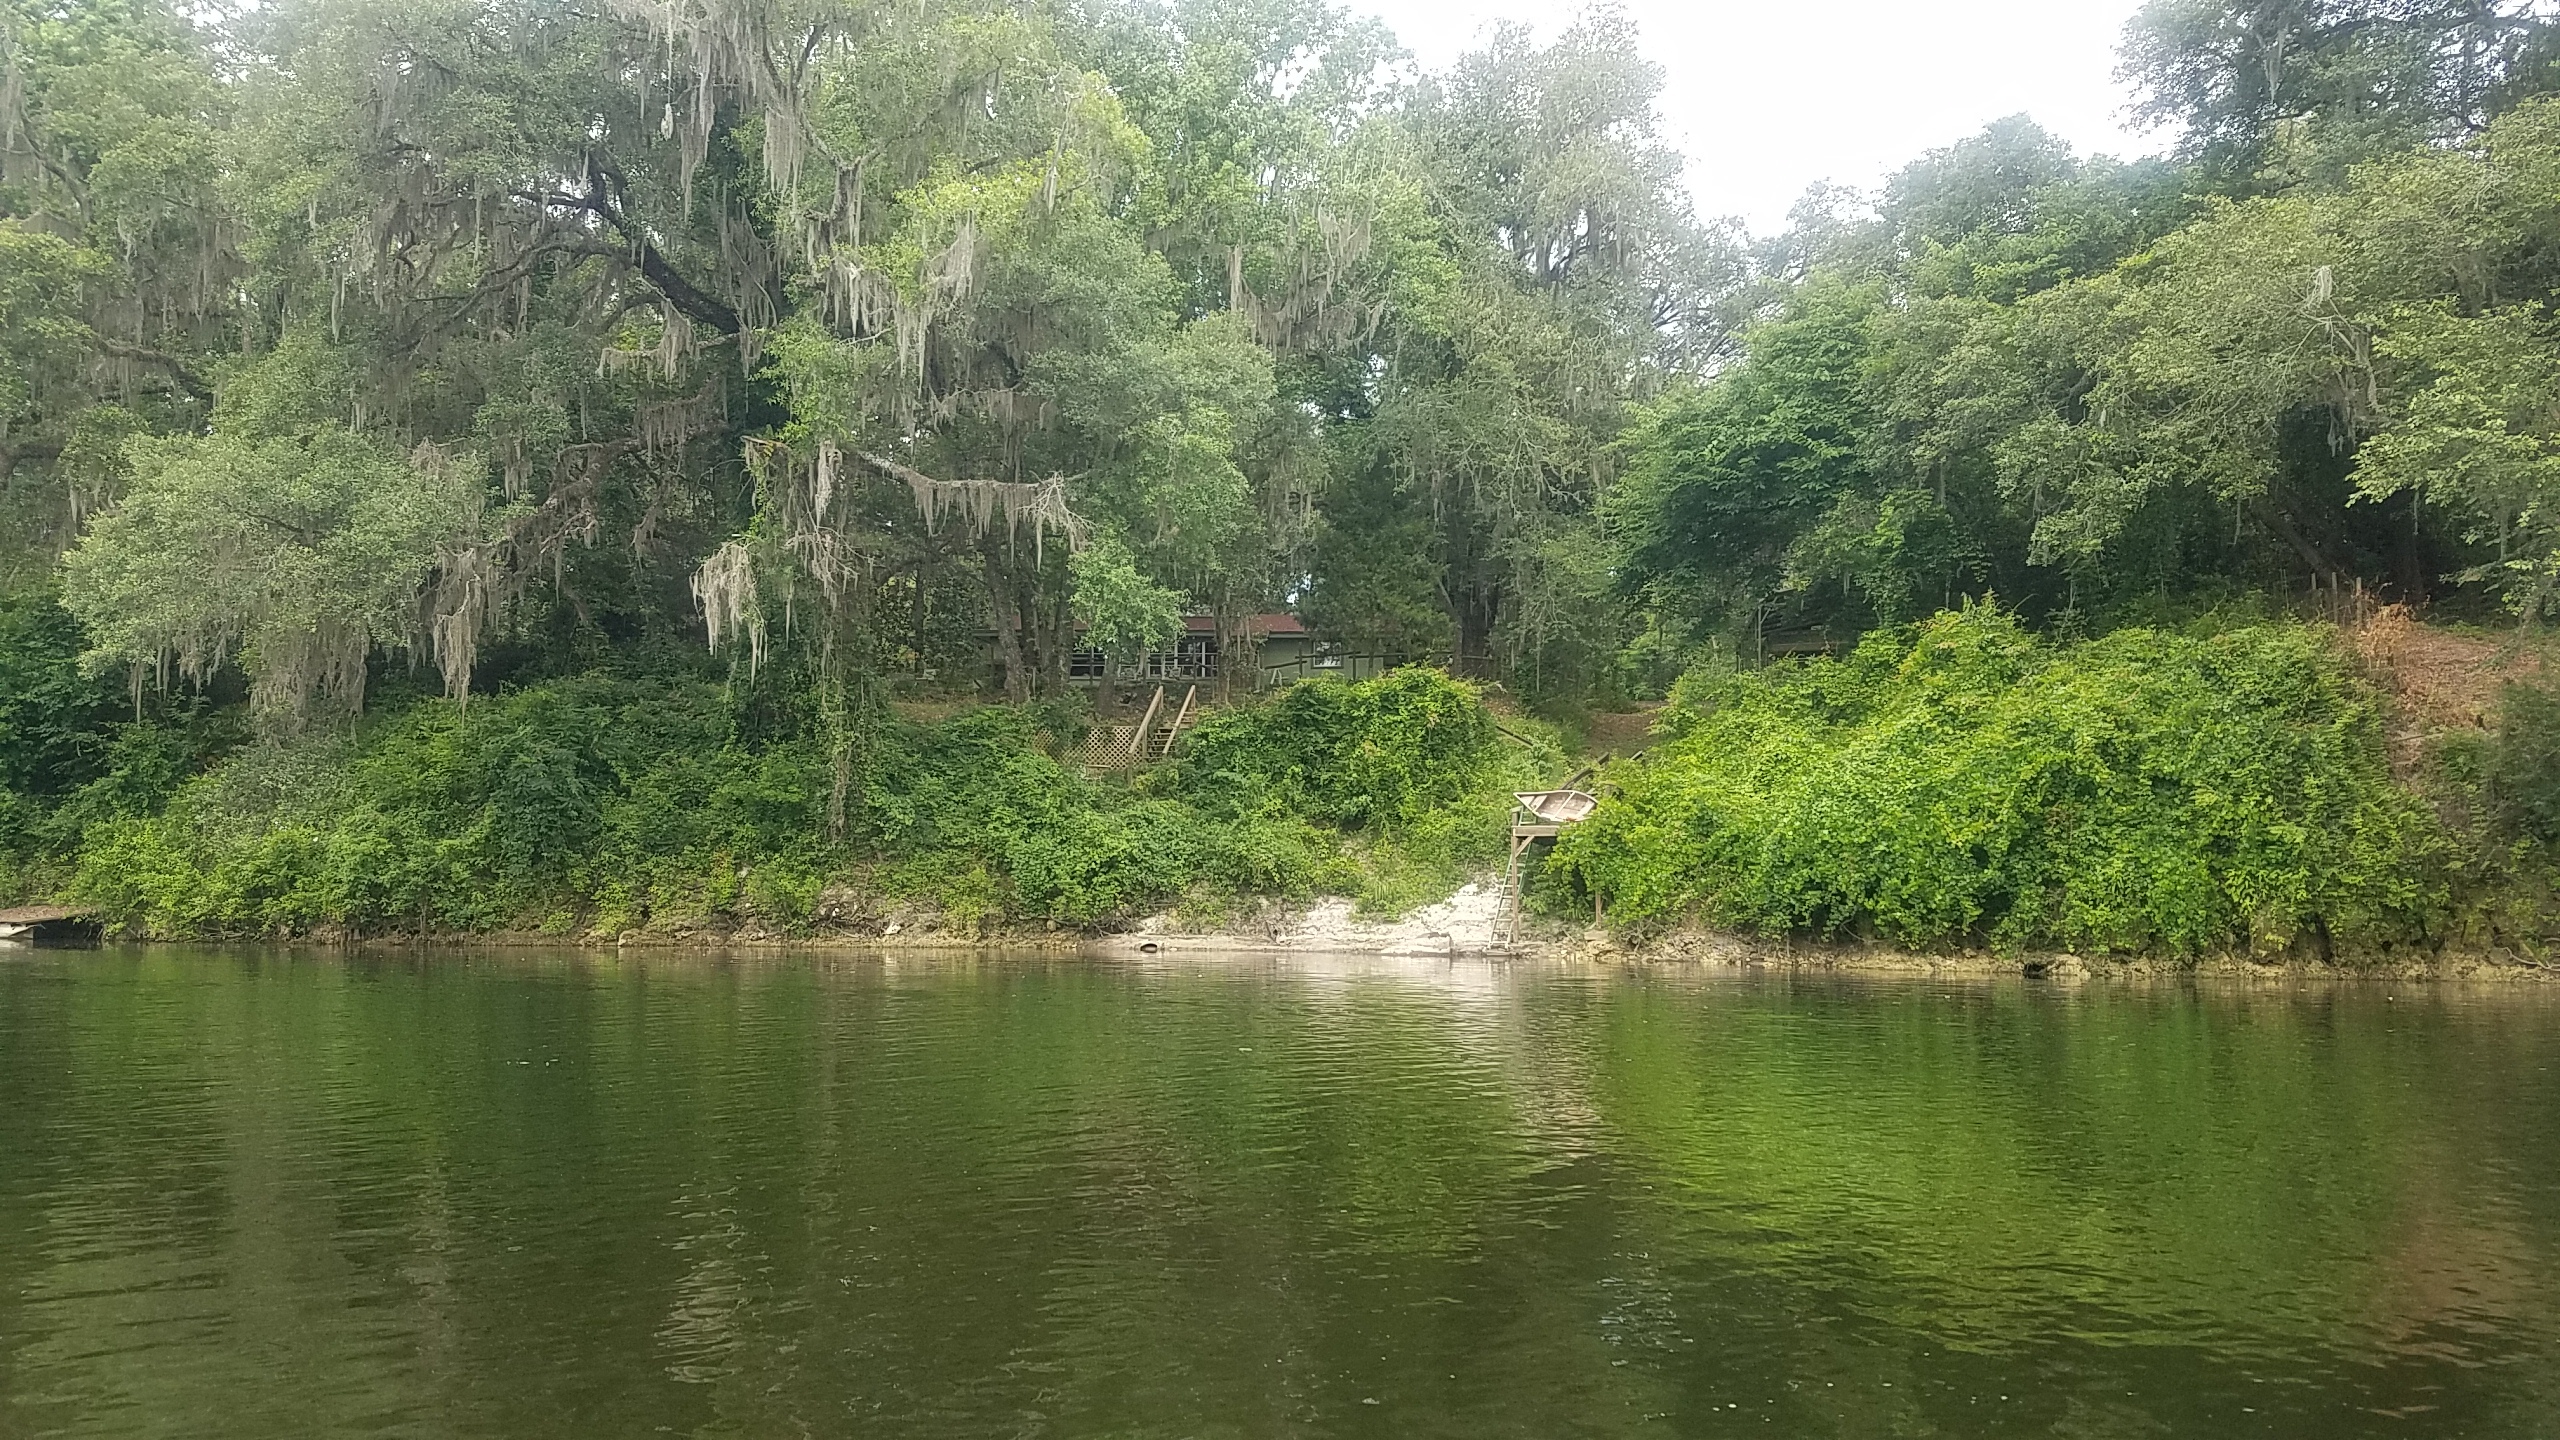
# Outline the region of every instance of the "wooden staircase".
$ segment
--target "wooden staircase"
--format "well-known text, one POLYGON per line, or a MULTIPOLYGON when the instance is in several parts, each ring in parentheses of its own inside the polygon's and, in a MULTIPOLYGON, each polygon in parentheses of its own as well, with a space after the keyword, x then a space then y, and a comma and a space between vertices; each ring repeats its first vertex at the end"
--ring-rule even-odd
POLYGON ((1077 754, 1077 762, 1090 773, 1110 773, 1134 769, 1167 757, 1184 729, 1193 724, 1201 711, 1196 683, 1188 690, 1177 711, 1166 711, 1167 689, 1159 685, 1142 718, 1134 724, 1121 722, 1097 725, 1077 754))

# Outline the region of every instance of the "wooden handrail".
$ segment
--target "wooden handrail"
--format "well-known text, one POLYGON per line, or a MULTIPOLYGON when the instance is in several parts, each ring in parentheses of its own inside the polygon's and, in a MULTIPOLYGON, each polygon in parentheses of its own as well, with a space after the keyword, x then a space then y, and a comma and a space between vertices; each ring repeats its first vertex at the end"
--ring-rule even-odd
POLYGON ((1137 753, 1143 755, 1147 746, 1148 738, 1152 733, 1153 722, 1165 698, 1164 687, 1160 684, 1153 696, 1143 718, 1137 728, 1137 753))
POLYGON ((1159 757, 1168 756, 1191 713, 1197 698, 1198 688, 1196 684, 1189 688, 1181 708, 1166 735, 1159 757))

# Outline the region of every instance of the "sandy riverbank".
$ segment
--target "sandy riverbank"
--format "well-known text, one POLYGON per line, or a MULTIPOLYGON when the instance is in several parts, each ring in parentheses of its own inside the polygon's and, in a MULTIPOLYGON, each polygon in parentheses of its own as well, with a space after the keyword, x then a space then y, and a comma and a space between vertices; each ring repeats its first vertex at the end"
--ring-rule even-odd
POLYGON ((2560 977, 2560 971, 2506 954, 2445 951, 2356 958, 2331 964, 2295 956, 2264 960, 2228 956, 2194 961, 2086 957, 2067 953, 1960 951, 1922 953, 1876 944, 1805 942, 1690 929, 1637 940, 1600 928, 1581 929, 1532 920, 1515 946, 1499 946, 1500 896, 1489 887, 1470 885, 1449 900, 1395 921, 1363 920, 1346 900, 1269 911, 1252 924, 1189 932, 1168 916, 1155 917, 1131 932, 1090 940, 1087 946, 1102 953, 1278 952, 1400 956, 1508 956, 1603 965, 1773 969, 1929 976, 2025 975, 2056 980, 2108 976, 2343 976, 2376 978, 2541 980, 2560 977))
MULTIPOLYGON (((1151 917, 1126 931, 1094 936, 1069 930, 953 933, 923 914, 802 936, 712 927, 625 933, 616 937, 515 933, 429 937, 437 945, 603 949, 872 950, 1127 955, 1303 954, 1343 957, 1517 959, 1630 968, 1760 969, 1937 977, 2027 976, 2060 980, 2117 977, 2363 978, 2422 980, 2560 980, 2560 969, 2508 953, 2449 949, 2323 962, 2305 957, 2218 957, 2194 961, 2086 956, 2052 952, 1912 951, 1879 944, 1785 940, 1692 929, 1643 938, 1531 919, 1516 945, 1500 945, 1501 900, 1493 886, 1470 884, 1447 900, 1393 920, 1361 917, 1347 898, 1269 907, 1214 927, 1192 928, 1170 913, 1151 917)), ((415 937, 385 936, 356 942, 369 948, 416 945, 415 937)), ((321 943, 347 943, 338 936, 310 936, 321 943)))

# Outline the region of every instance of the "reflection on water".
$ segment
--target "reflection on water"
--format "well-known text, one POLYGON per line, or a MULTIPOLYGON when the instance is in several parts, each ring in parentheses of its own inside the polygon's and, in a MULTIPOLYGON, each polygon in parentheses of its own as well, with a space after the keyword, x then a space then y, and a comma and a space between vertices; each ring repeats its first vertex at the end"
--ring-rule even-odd
POLYGON ((438 956, 114 949, 0 960, 0 1436, 565 1435, 2560 1435, 2560 997, 2536 988, 2098 986, 1617 975, 1476 965, 955 959, 438 956))

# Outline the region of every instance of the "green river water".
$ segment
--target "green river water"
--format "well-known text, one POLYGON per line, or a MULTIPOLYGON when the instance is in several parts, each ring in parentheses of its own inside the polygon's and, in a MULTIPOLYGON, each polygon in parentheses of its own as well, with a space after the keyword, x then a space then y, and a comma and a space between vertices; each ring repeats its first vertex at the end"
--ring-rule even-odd
POLYGON ((0 1436, 1602 1436, 2560 1436, 2560 987, 1886 981, 1256 957, 1150 962, 1016 958, 435 955, 115 947, 0 957, 0 1436))

